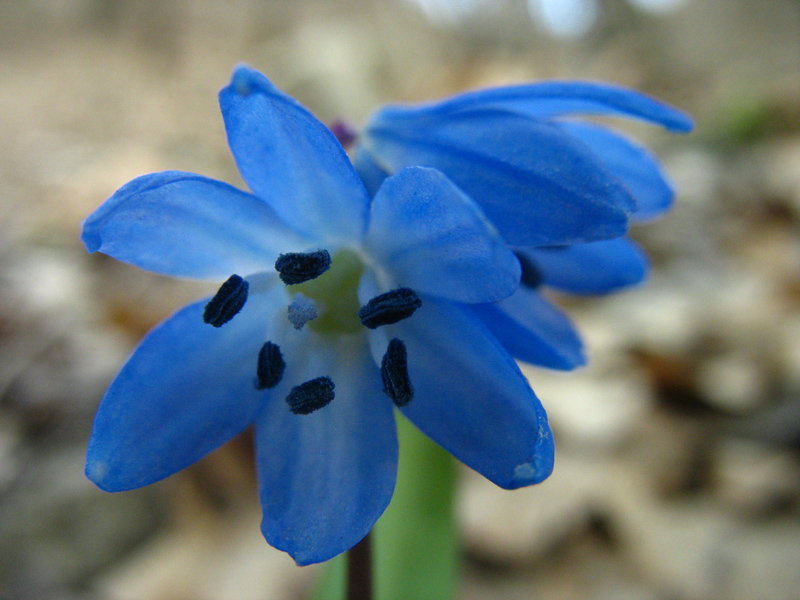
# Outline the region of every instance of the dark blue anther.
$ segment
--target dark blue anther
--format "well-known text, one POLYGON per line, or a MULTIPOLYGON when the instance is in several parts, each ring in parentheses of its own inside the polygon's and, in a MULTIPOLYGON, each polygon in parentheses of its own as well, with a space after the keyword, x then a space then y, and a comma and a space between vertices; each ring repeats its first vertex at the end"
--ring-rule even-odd
POLYGON ((381 375, 384 387, 384 391, 399 408, 406 405, 413 399, 414 391, 408 372, 407 353, 405 345, 401 340, 394 338, 390 341, 381 363, 381 375))
POLYGON ((232 319, 243 307, 247 299, 249 286, 248 282, 238 275, 234 274, 221 286, 219 290, 209 302, 205 306, 202 318, 205 323, 210 324, 215 327, 220 327, 232 319))
POLYGON ((259 353, 257 367, 257 381, 255 387, 260 390, 274 388, 281 380, 285 370, 286 365, 281 352, 279 346, 268 341, 264 344, 259 353))
POLYGON ((383 325, 393 324, 411 316, 422 304, 421 298, 410 288, 399 288, 380 295, 373 298, 357 312, 363 325, 368 328, 373 329, 383 325))
POLYGON ((286 399, 290 409, 294 414, 309 414, 329 404, 334 398, 334 384, 330 377, 322 376, 311 380, 297 386, 293 387, 286 399))
POLYGON ((521 284, 529 288, 537 288, 542 284, 543 280, 542 274, 534 260, 519 252, 514 253, 520 262, 521 270, 521 284))
POLYGON ((279 273, 281 280, 287 285, 293 285, 302 283, 316 278, 329 269, 331 264, 331 258, 327 250, 323 250, 307 253, 290 253, 280 254, 275 263, 275 268, 279 273))

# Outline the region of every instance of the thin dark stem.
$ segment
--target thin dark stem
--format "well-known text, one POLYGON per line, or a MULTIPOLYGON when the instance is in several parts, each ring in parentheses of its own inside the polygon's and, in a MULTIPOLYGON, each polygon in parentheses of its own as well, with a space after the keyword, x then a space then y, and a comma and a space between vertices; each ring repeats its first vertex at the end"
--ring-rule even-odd
POLYGON ((348 551, 347 556, 347 600, 373 600, 372 577, 372 563, 371 532, 360 542, 348 551))

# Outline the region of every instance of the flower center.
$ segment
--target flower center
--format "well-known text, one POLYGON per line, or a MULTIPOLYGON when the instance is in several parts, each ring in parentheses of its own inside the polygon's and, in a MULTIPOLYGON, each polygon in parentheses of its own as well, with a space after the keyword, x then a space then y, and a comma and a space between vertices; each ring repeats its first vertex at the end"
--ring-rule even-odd
POLYGON ((360 305, 357 294, 358 287, 363 271, 363 263, 355 252, 345 249, 337 252, 332 258, 330 268, 321 275, 315 278, 296 285, 290 285, 286 288, 293 294, 300 293, 313 300, 319 313, 318 317, 308 322, 308 327, 320 334, 334 334, 355 333, 363 329, 358 314, 360 305))
MULTIPOLYGON (((318 334, 337 335, 357 333, 364 327, 371 329, 394 324, 410 317, 422 306, 422 300, 411 288, 400 287, 378 295, 361 307, 358 298, 358 287, 365 267, 357 253, 351 250, 339 250, 332 259, 327 250, 321 249, 313 252, 280 254, 274 266, 293 297, 286 316, 296 330, 301 330, 306 324, 318 334)), ((389 343, 379 368, 385 392, 398 407, 406 406, 414 397, 414 389, 409 376, 408 356, 405 343, 394 337, 389 343)), ((249 283, 240 276, 233 274, 220 288, 216 295, 206 304, 203 314, 203 321, 215 327, 220 327, 231 320, 244 307, 249 291, 249 283)), ((285 399, 291 411, 299 415, 310 414, 328 405, 335 397, 335 385, 330 376, 324 375, 293 387, 285 399)), ((257 390, 274 389, 281 382, 287 365, 279 346, 271 341, 266 341, 258 354, 254 385, 257 390)))

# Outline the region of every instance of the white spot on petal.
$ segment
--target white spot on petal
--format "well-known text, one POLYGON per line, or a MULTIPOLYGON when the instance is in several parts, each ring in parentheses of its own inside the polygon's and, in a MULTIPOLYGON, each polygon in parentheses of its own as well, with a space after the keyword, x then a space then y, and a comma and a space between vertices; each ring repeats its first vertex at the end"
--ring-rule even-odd
POLYGON ((97 461, 86 464, 86 475, 90 480, 99 485, 104 480, 108 473, 108 463, 97 461))
POLYGON ((518 465, 514 468, 514 479, 518 481, 524 481, 534 479, 537 473, 537 469, 529 462, 518 465))

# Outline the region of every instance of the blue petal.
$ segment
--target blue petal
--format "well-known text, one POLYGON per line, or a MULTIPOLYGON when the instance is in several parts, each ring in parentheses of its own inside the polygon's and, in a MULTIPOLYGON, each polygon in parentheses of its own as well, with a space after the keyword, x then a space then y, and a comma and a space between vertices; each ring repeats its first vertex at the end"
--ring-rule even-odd
POLYGON ((105 491, 119 491, 137 488, 162 479, 192 464, 243 430, 253 422, 266 396, 254 387, 258 354, 266 338, 266 316, 280 307, 285 296, 283 288, 267 294, 252 294, 242 311, 219 329, 206 324, 201 320, 205 301, 189 305, 149 333, 122 369, 106 393, 96 416, 87 454, 86 475, 105 491))
POLYGON ((601 240, 623 235, 627 231, 628 214, 636 208, 635 198, 606 169, 599 158, 582 143, 553 124, 501 111, 483 111, 478 113, 444 115, 437 119, 406 121, 377 120, 365 132, 361 139, 386 171, 396 172, 405 167, 419 165, 438 169, 478 203, 509 245, 551 245, 601 240))
POLYGON ((421 308, 410 318, 388 328, 388 337, 397 337, 406 344, 410 379, 416 392, 412 401, 401 411, 427 435, 463 462, 503 488, 512 489, 540 482, 552 472, 554 457, 554 446, 545 411, 512 358, 466 306, 425 297, 421 308))
POLYGON ((353 163, 360 178, 368 192, 370 197, 374 197, 384 180, 391 175, 385 169, 380 166, 375 158, 363 145, 359 145, 356 149, 353 163))
POLYGON ((674 196, 674 191, 656 157, 642 147, 604 127, 573 121, 566 121, 559 124, 572 134, 578 137, 599 155, 610 172, 621 179, 637 200, 638 208, 631 216, 632 221, 638 222, 655 219, 671 207, 674 196))
POLYGON ((440 119, 458 112, 471 112, 500 109, 540 119, 573 114, 617 115, 647 121, 677 132, 689 132, 693 126, 691 118, 683 112, 638 92, 617 86, 606 84, 575 81, 554 81, 487 89, 463 93, 441 101, 413 106, 387 106, 373 117, 376 121, 440 119))
POLYGON ((219 98, 230 147, 243 178, 254 193, 268 202, 279 216, 298 230, 317 238, 352 240, 362 237, 366 222, 369 198, 345 152, 330 130, 296 101, 279 90, 260 73, 244 65, 234 71, 231 84, 220 92, 219 98))
POLYGON ((365 243, 368 252, 400 284, 419 292, 468 303, 496 301, 512 294, 519 284, 520 266, 516 257, 505 245, 478 206, 441 173, 433 169, 411 167, 385 180, 373 202, 370 223, 365 243))
POLYGON ((299 347, 284 343, 287 366, 283 383, 274 390, 273 399, 259 417, 256 428, 257 460, 263 516, 262 531, 271 545, 290 554, 300 566, 325 561, 351 548, 367 534, 388 505, 394 489, 398 456, 397 440, 392 403, 381 390, 381 379, 377 368, 369 355, 363 335, 320 338, 309 334, 310 346, 305 356, 299 356, 299 347), (291 387, 318 376, 330 376, 335 385, 333 402, 309 415, 294 415, 283 400, 291 387))
POLYGON ((568 370, 585 365, 586 361, 581 340, 568 317, 535 290, 520 287, 514 295, 497 303, 475 305, 470 307, 509 353, 517 359, 528 363, 559 370, 568 370))
POLYGON ((546 285, 571 293, 586 295, 607 293, 642 282, 648 274, 648 259, 642 250, 633 242, 625 237, 613 240, 562 247, 546 248, 525 248, 519 250, 535 262, 546 285))
POLYGON ((308 243, 283 224, 264 202, 227 184, 190 173, 170 171, 146 175, 133 180, 121 188, 83 222, 82 240, 90 252, 100 251, 121 260, 155 272, 176 276, 209 279, 223 279, 235 272, 244 275, 272 268, 278 253, 305 247, 308 243))

